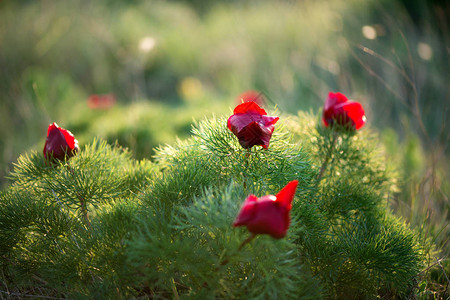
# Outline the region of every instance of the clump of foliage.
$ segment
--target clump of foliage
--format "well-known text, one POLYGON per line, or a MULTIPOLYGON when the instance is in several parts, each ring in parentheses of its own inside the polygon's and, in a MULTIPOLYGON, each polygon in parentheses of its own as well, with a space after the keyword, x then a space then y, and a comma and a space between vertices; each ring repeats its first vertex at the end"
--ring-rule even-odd
POLYGON ((334 129, 319 127, 313 115, 301 113, 297 116, 281 116, 267 150, 259 147, 244 150, 226 125, 226 118, 218 117, 203 120, 194 126, 192 137, 157 149, 154 161, 136 161, 126 150, 97 141, 82 147, 78 155, 55 165, 46 164, 41 154, 33 153, 21 156, 10 176, 12 184, 0 194, 0 222, 1 290, 14 297, 35 296, 49 296, 69 298, 113 298, 117 297, 184 298, 314 299, 327 298, 409 298, 417 292, 419 272, 424 268, 426 259, 425 246, 428 242, 389 210, 388 200, 395 182, 392 174, 384 164, 383 153, 375 136, 367 129, 357 133, 336 133, 334 129), (299 182, 291 213, 292 221, 287 236, 279 241, 262 234, 246 245, 242 245, 249 235, 245 229, 231 226, 242 202, 250 194, 258 195, 275 194, 292 179, 299 182))

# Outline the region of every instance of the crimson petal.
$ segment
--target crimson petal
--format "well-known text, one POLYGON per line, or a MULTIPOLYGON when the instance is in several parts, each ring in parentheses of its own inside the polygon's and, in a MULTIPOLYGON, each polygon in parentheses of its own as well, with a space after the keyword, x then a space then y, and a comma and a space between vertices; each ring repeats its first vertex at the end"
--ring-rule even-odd
POLYGON ((55 123, 50 124, 48 128, 47 136, 43 151, 45 159, 49 159, 51 157, 55 159, 63 160, 66 155, 69 157, 73 156, 79 149, 78 146, 78 141, 76 140, 71 132, 65 129, 61 128, 55 123))
POLYGON ((255 113, 261 115, 265 115, 267 114, 265 110, 258 105, 257 103, 253 102, 246 102, 236 106, 236 107, 233 112, 236 114, 255 113))
POLYGON ((293 180, 286 185, 276 196, 272 195, 268 195, 258 198, 254 195, 250 195, 244 202, 237 217, 232 226, 246 226, 249 231, 254 234, 268 234, 277 239, 284 237, 286 234, 290 224, 290 211, 292 207, 292 203, 298 183, 298 180, 293 180))
POLYGON ((264 148, 268 148, 272 134, 274 130, 274 124, 280 119, 277 117, 267 116, 265 110, 261 108, 254 102, 249 102, 238 105, 234 110, 234 114, 230 116, 227 122, 228 127, 237 137, 241 146, 247 149, 259 144, 264 148))
POLYGON ((364 110, 361 104, 357 102, 349 101, 346 96, 340 93, 334 93, 330 92, 324 106, 322 122, 327 127, 336 123, 337 124, 343 126, 351 126, 352 128, 357 130, 364 126, 366 118, 364 110))
POLYGON ((364 126, 366 119, 364 110, 361 104, 357 102, 347 102, 343 107, 343 109, 348 117, 352 121, 355 128, 357 130, 364 126))
POLYGON ((233 226, 238 227, 236 226, 241 226, 246 225, 249 220, 251 220, 254 215, 257 201, 259 199, 254 195, 249 195, 244 202, 238 215, 233 223, 233 226))

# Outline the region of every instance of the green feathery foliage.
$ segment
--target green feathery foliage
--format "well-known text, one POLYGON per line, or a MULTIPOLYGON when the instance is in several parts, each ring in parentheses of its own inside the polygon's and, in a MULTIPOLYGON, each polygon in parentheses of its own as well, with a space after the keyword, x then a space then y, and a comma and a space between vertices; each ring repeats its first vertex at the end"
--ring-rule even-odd
POLYGON ((311 182, 316 175, 311 166, 310 160, 299 144, 294 144, 287 130, 278 130, 274 133, 269 150, 258 148, 247 150, 242 148, 231 132, 226 128, 227 120, 223 118, 204 119, 193 128, 193 137, 186 141, 180 141, 174 146, 167 146, 157 150, 155 158, 161 172, 151 184, 150 192, 143 202, 151 202, 158 198, 166 207, 172 207, 174 202, 179 205, 186 205, 206 187, 222 187, 228 185, 231 180, 244 186, 247 193, 253 193, 259 195, 266 193, 276 194, 289 180, 297 179, 304 185, 299 194, 306 195, 312 187, 311 182))
POLYGON ((383 150, 375 135, 367 129, 357 133, 346 131, 342 128, 327 128, 315 125, 309 120, 310 126, 298 126, 302 119, 312 118, 301 112, 298 117, 288 121, 296 125, 293 132, 300 139, 309 141, 308 150, 317 166, 327 166, 318 178, 317 193, 312 200, 318 213, 315 220, 306 224, 312 224, 311 229, 304 229, 307 233, 317 229, 318 224, 322 224, 322 239, 299 237, 299 242, 307 259, 312 266, 313 271, 328 287, 328 296, 334 298, 373 298, 377 296, 390 297, 408 297, 414 294, 413 290, 417 287, 416 276, 424 265, 424 250, 430 242, 420 238, 418 234, 407 227, 401 219, 392 215, 388 205, 388 197, 396 191, 394 172, 385 165, 383 150))
POLYGON ((152 290, 156 295, 167 293, 183 294, 195 298, 248 298, 253 299, 280 298, 317 299, 320 295, 320 286, 317 280, 312 277, 307 267, 303 266, 294 243, 288 239, 278 240, 262 236, 238 250, 240 245, 249 235, 243 230, 232 229, 230 222, 235 218, 245 193, 240 185, 232 183, 223 189, 209 189, 198 197, 194 197, 192 204, 187 207, 179 207, 172 211, 172 217, 169 226, 165 215, 158 209, 151 209, 141 218, 138 233, 130 242, 130 264, 140 272, 139 282, 142 290, 152 290))
POLYGON ((68 296, 91 295, 97 284, 112 279, 127 268, 117 268, 124 261, 123 244, 133 223, 137 206, 136 201, 127 202, 128 198, 133 199, 135 193, 139 191, 153 171, 152 165, 144 161, 138 162, 131 159, 128 153, 112 147, 103 142, 94 141, 91 145, 86 145, 79 155, 59 164, 46 164, 41 154, 34 153, 20 157, 11 176, 13 183, 9 189, 1 194, 0 211, 0 248, 5 276, 19 291, 28 287, 46 290, 51 294, 68 296))
POLYGON ((192 138, 158 148, 153 162, 133 160, 127 151, 98 141, 85 146, 78 155, 66 161, 51 165, 45 162, 41 154, 33 153, 21 156, 10 176, 13 184, 0 194, 0 226, 1 286, 14 297, 45 296, 69 298, 148 298, 313 299, 328 298, 343 299, 406 298, 414 296, 417 286, 417 276, 426 261, 426 250, 432 247, 428 240, 391 213, 388 205, 390 194, 395 192, 395 174, 384 163, 383 150, 378 144, 377 138, 368 128, 356 133, 340 132, 318 126, 312 114, 301 113, 297 116, 283 116, 277 125, 269 148, 243 149, 226 126, 226 117, 217 117, 203 120, 194 125, 192 138), (232 223, 244 199, 250 194, 261 196, 276 193, 290 181, 295 179, 299 182, 291 213, 292 221, 286 238, 275 240, 268 236, 260 236, 247 243, 249 234, 245 228, 233 228, 232 223))

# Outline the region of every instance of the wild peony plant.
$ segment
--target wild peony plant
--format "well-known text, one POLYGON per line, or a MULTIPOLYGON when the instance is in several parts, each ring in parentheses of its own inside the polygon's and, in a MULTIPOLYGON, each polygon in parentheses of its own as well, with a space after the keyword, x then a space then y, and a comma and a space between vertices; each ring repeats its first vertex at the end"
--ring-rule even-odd
POLYGON ((363 108, 361 104, 353 101, 349 101, 345 95, 341 93, 337 92, 338 93, 329 92, 328 97, 325 103, 323 111, 323 123, 326 127, 336 125, 343 127, 348 127, 353 129, 358 130, 363 127, 366 121, 365 113, 363 108))
POLYGON ((63 128, 58 127, 56 123, 49 124, 47 136, 45 143, 43 152, 46 159, 51 160, 64 160, 65 157, 69 158, 75 155, 79 151, 78 142, 75 138, 73 134, 69 131, 63 128))
POLYGON ((245 102, 239 105, 234 109, 234 114, 227 120, 228 127, 237 137, 241 146, 247 149, 259 144, 266 149, 268 148, 275 124, 280 119, 277 117, 267 116, 266 111, 260 107, 256 102, 250 101, 249 102, 245 102))
POLYGON ((192 138, 157 149, 154 161, 135 161, 125 150, 96 141, 82 147, 78 155, 49 167, 40 153, 33 152, 21 156, 10 175, 11 185, 0 194, 0 262, 2 286, 14 297, 102 298, 287 299, 318 299, 405 298, 412 297, 416 291, 418 275, 426 260, 422 245, 427 242, 388 209, 388 201, 395 180, 384 163, 382 150, 370 129, 353 134, 343 134, 335 138, 334 129, 317 125, 316 117, 301 112, 298 117, 282 115, 267 149, 260 147, 244 148, 228 128, 226 117, 206 119, 195 124, 192 138), (256 210, 279 217, 280 231, 272 232, 254 220, 250 202, 256 202, 256 210), (249 233, 231 226, 239 215, 235 224, 244 224, 252 233, 263 233, 241 248, 249 233), (240 215, 241 200, 251 195, 273 195, 247 201, 240 215), (319 171, 327 154, 330 162, 319 179, 319 171), (85 212, 89 216, 90 226, 86 223, 85 212), (277 200, 283 203, 280 207, 274 205, 277 200), (334 147, 327 147, 334 138, 334 147))
POLYGON ((285 237, 290 224, 290 211, 292 207, 292 203, 298 183, 298 180, 293 180, 284 187, 276 196, 272 195, 268 195, 258 198, 253 194, 247 197, 241 208, 240 212, 233 223, 233 226, 246 226, 249 231, 254 235, 261 234, 267 234, 277 239, 285 237))

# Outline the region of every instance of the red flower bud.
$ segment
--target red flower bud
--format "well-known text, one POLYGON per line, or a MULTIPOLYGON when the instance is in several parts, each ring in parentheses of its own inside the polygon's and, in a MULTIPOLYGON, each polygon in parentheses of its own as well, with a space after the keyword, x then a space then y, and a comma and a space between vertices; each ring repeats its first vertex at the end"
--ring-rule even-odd
POLYGON ((279 117, 268 116, 265 110, 261 108, 254 102, 246 102, 239 105, 234 109, 234 114, 228 118, 228 128, 235 134, 239 141, 240 145, 244 148, 250 148, 256 145, 261 145, 264 149, 268 148, 271 137, 274 130, 274 125, 279 119, 279 117))
POLYGON ((298 180, 293 180, 286 185, 276 196, 268 195, 258 198, 254 195, 250 195, 244 202, 239 213, 232 226, 246 226, 249 231, 254 234, 268 234, 274 238, 278 239, 283 238, 286 234, 290 224, 290 211, 292 207, 292 203, 298 183, 298 180))
POLYGON ((323 115, 323 124, 327 127, 330 125, 337 124, 343 126, 348 126, 353 128, 357 130, 364 126, 366 119, 364 110, 361 104, 357 102, 349 101, 345 95, 341 93, 337 92, 337 93, 330 92, 324 106, 323 115))
POLYGON ((48 130, 47 136, 43 151, 45 159, 52 159, 64 160, 65 156, 70 157, 74 156, 79 150, 78 143, 73 134, 69 131, 65 129, 61 128, 55 123, 49 125, 48 130))

